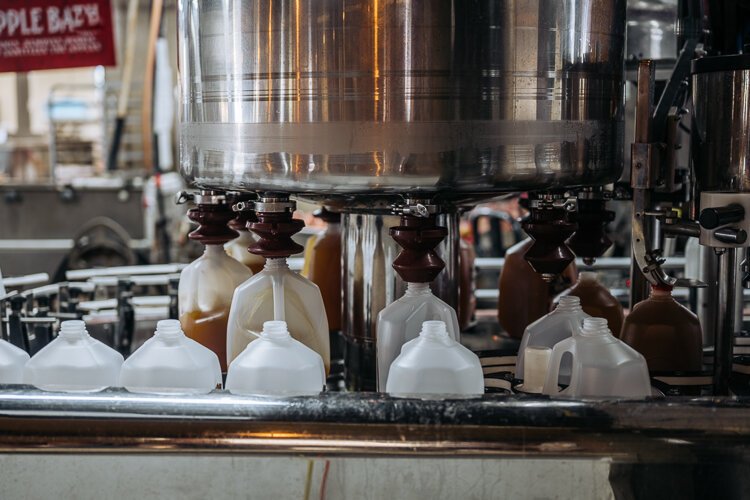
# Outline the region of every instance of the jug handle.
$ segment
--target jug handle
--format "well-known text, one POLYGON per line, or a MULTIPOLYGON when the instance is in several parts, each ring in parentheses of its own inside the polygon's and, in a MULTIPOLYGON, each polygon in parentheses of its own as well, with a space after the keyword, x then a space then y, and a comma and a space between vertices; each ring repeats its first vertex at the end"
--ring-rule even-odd
MULTIPOLYGON (((575 352, 574 345, 567 347, 561 346, 559 342, 553 349, 547 375, 542 392, 543 394, 552 396, 566 393, 569 389, 559 390, 558 386, 559 378, 559 372, 563 356, 565 353, 569 353, 575 358, 575 352)), ((571 372, 571 386, 573 381, 571 372)))

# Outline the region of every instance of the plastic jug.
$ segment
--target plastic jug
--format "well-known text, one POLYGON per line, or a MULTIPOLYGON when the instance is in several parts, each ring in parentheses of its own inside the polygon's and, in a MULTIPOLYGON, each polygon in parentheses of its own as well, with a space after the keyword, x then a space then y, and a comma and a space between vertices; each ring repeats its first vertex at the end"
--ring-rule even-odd
POLYGON ((621 339, 643 355, 647 362, 649 370, 653 372, 672 371, 698 371, 702 369, 702 329, 697 316, 674 299, 671 294, 671 287, 652 287, 650 298, 637 304, 625 319, 621 335, 621 339))
POLYGON ((0 339, 0 384, 21 384, 23 381, 23 372, 25 364, 31 358, 27 352, 4 340, 0 339))
POLYGON ((246 267, 227 255, 222 244, 206 245, 205 254, 182 270, 178 290, 180 321, 182 328, 187 336, 212 350, 218 356, 222 371, 226 371, 227 361, 227 324, 233 292, 237 286, 252 277, 252 272, 246 267))
POLYGON ((234 294, 228 326, 227 352, 230 363, 251 343, 258 338, 266 321, 286 321, 290 332, 293 337, 318 353, 324 361, 327 374, 330 369, 329 329, 322 296, 317 286, 309 280, 290 270, 286 258, 268 258, 263 270, 237 288, 234 294))
POLYGON ((186 337, 178 320, 163 320, 158 322, 155 334, 127 359, 122 366, 120 382, 122 386, 132 392, 167 394, 177 393, 186 394, 205 394, 222 385, 221 368, 218 358, 214 352, 195 341, 186 337))
POLYGON ((248 251, 248 248, 256 243, 257 237, 251 232, 245 229, 242 229, 232 226, 240 234, 237 238, 225 244, 224 248, 227 254, 232 258, 244 265, 255 275, 263 269, 265 262, 265 258, 254 254, 248 251))
POLYGON ((323 299, 330 332, 337 332, 341 330, 342 310, 342 257, 340 215, 326 210, 318 210, 315 215, 327 222, 325 229, 315 238, 310 248, 305 250, 305 265, 308 273, 303 274, 319 287, 323 299))
POLYGON ((542 393, 555 396, 590 397, 644 398, 651 394, 650 380, 645 359, 636 351, 613 336, 607 325, 607 320, 603 318, 585 318, 582 330, 577 334, 556 344, 553 349, 546 381, 542 393), (569 354, 572 358, 572 367, 570 385, 560 392, 558 385, 560 365, 564 354, 569 354))
POLYGON ((449 336, 457 343, 460 339, 460 332, 456 313, 454 309, 433 294, 428 283, 407 283, 407 288, 404 296, 393 302, 386 307, 379 313, 377 321, 377 364, 378 390, 383 391, 386 386, 390 367, 399 354, 406 343, 418 337, 425 321, 438 320, 446 324, 449 336))
MULTIPOLYGON (((552 348, 559 342, 578 332, 582 326, 584 320, 590 316, 583 311, 580 304, 580 298, 573 296, 561 297, 557 308, 528 326, 525 330, 518 353, 515 373, 517 378, 523 379, 525 355, 526 347, 547 347, 552 348)), ((570 380, 570 361, 564 360, 559 372, 564 384, 570 380)))
POLYGON ((458 315, 460 331, 466 330, 471 324, 476 312, 476 274, 475 270, 476 254, 473 246, 462 238, 460 239, 459 268, 459 294, 458 315))
POLYGON ((115 350, 90 336, 87 332, 84 321, 63 321, 58 336, 29 360, 24 367, 24 383, 33 385, 43 390, 69 392, 92 392, 119 385, 120 370, 123 363, 123 356, 115 350))
POLYGON ((323 361, 320 355, 292 337, 285 321, 268 321, 263 323, 263 328, 259 338, 247 346, 244 350, 230 365, 225 388, 235 394, 265 394, 290 396, 295 395, 314 395, 322 391, 325 384, 325 373, 323 361))
POLYGON ((598 280, 597 273, 584 271, 579 274, 578 282, 571 288, 561 293, 555 300, 555 303, 564 296, 576 296, 580 298, 581 306, 584 312, 593 317, 599 317, 607 319, 609 328, 615 336, 619 338, 624 318, 624 312, 619 300, 614 297, 598 280))
POLYGON ((476 355, 453 339, 443 321, 424 321, 419 336, 404 345, 399 356, 395 359, 390 368, 386 385, 386 392, 393 394, 441 394, 464 395, 480 395, 484 393, 484 382, 483 373, 479 359, 476 355))
MULTIPOLYGON (((507 251, 499 282, 498 319, 502 327, 511 338, 521 339, 526 327, 549 312, 552 299, 557 292, 555 283, 551 284, 546 282, 535 272, 524 258, 526 251, 535 243, 530 237, 513 246, 507 251)), ((575 262, 568 266, 559 280, 575 282, 576 271, 575 262)))

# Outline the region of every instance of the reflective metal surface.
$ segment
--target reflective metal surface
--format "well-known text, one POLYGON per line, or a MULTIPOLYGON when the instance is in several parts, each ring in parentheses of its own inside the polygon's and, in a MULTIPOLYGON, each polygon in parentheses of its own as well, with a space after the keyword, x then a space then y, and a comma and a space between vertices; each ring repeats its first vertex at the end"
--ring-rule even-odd
MULTIPOLYGON (((750 69, 733 70, 698 73, 693 75, 693 92, 694 112, 692 146, 696 179, 696 193, 707 191, 719 191, 746 192, 750 191, 750 69)), ((748 56, 725 56, 725 60, 733 58, 749 68, 748 56)), ((722 59, 718 57, 705 59, 722 59)))
POLYGON ((616 179, 622 167, 622 81, 626 0, 526 0, 498 2, 494 0, 318 0, 310 3, 287 0, 183 0, 179 1, 182 105, 181 164, 183 175, 197 186, 241 190, 259 189, 331 195, 350 193, 401 193, 413 190, 440 191, 445 198, 527 189, 602 183, 616 179))
POLYGON ((678 0, 627 0, 627 42, 626 57, 635 59, 674 60, 677 55, 677 37, 675 33, 675 25, 677 20, 678 0))
POLYGON ((746 452, 750 439, 750 403, 744 398, 681 398, 649 401, 563 400, 521 396, 488 396, 470 399, 395 399, 383 395, 327 393, 314 397, 285 398, 234 396, 223 391, 201 396, 136 395, 116 389, 94 394, 54 394, 23 387, 0 387, 0 452, 81 453, 236 453, 314 455, 329 454, 370 456, 387 455, 515 456, 520 457, 609 457, 621 462, 693 463, 702 458, 732 457, 739 462, 747 460, 746 452))

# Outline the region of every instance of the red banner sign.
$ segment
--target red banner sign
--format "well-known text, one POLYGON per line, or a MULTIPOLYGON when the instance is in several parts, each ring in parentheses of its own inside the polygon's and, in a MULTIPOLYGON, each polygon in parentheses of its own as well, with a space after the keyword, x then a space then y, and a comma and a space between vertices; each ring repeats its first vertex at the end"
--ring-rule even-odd
POLYGON ((99 65, 111 66, 115 64, 115 57, 110 0, 0 0, 0 72, 24 72, 32 70, 94 66, 99 65))

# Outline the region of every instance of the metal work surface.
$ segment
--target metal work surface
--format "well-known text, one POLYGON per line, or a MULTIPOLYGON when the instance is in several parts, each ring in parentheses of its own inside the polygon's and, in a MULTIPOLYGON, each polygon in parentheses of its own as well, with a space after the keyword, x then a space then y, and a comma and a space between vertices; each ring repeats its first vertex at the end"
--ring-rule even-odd
POLYGON ((94 394, 52 394, 25 387, 4 387, 0 392, 0 452, 172 452, 334 454, 353 455, 449 455, 609 457, 626 462, 693 462, 706 453, 744 460, 750 438, 749 399, 676 399, 641 402, 550 400, 546 398, 498 395, 466 400, 429 400, 399 399, 373 393, 324 393, 319 396, 282 399, 270 397, 238 397, 222 391, 202 396, 173 396, 139 395, 116 389, 94 394))
POLYGON ((260 189, 327 196, 352 194, 403 193, 411 190, 440 191, 445 198, 458 199, 473 194, 606 183, 617 179, 622 167, 623 135, 623 108, 622 104, 625 0, 545 0, 511 2, 440 0, 381 1, 363 0, 301 2, 244 0, 180 2, 180 55, 182 84, 181 165, 184 176, 194 185, 205 188, 249 190, 260 189))

